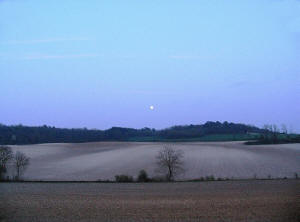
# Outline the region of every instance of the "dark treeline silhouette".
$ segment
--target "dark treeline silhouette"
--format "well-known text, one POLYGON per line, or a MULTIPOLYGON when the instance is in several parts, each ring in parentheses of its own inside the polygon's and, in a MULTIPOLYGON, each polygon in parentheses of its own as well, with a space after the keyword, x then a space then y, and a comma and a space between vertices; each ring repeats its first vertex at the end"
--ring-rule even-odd
POLYGON ((45 125, 36 127, 19 125, 13 125, 9 126, 0 124, 0 144, 6 145, 11 144, 26 144, 49 143, 58 143, 67 142, 71 143, 105 141, 161 141, 200 138, 209 135, 218 134, 250 135, 263 133, 266 129, 261 129, 257 127, 248 125, 224 122, 223 123, 216 121, 218 122, 206 122, 205 124, 197 125, 193 125, 175 126, 161 130, 157 130, 148 128, 136 129, 129 128, 113 127, 107 130, 99 130, 82 128, 78 129, 74 129, 58 128, 45 125))
POLYGON ((222 123, 217 121, 218 122, 213 122, 209 121, 204 124, 200 125, 174 126, 160 131, 159 134, 161 137, 169 139, 188 138, 196 138, 212 134, 238 134, 257 133, 261 133, 265 130, 260 129, 257 127, 243 124, 231 123, 230 123, 226 121, 222 123))

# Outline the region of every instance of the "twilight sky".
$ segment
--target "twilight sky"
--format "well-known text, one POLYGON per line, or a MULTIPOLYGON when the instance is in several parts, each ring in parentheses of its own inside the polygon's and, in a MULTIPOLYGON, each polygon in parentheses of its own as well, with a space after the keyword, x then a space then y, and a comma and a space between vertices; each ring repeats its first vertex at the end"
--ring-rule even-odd
POLYGON ((266 123, 285 124, 295 132, 300 132, 300 0, 294 0, 170 0, 118 0, 105 1, 93 0, 85 1, 63 0, 0 0, 0 123, 7 124, 41 125, 45 124, 60 127, 83 127, 105 129, 113 126, 162 128, 177 124, 197 124, 212 120, 240 122, 260 126, 266 123), (150 105, 155 106, 152 111, 150 105))

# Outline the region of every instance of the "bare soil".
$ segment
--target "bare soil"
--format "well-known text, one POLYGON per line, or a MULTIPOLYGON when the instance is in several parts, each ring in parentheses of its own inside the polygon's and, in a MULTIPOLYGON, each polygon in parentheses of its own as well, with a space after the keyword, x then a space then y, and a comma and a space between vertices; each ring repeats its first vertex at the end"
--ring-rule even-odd
POLYGON ((300 180, 252 180, 246 181, 185 182, 169 183, 124 184, 86 183, 0 183, 0 221, 4 222, 73 221, 109 221, 113 222, 126 221, 130 222, 151 221, 203 221, 207 222, 216 221, 282 222, 300 222, 300 180))
MULTIPOLYGON (((24 179, 29 180, 84 180, 113 179, 116 174, 128 174, 135 177, 141 169, 145 169, 151 176, 155 176, 155 157, 157 153, 166 143, 142 142, 97 142, 98 143, 56 144, 41 144, 35 145, 13 146, 14 151, 18 150, 23 152, 31 158, 31 163, 24 175, 24 179)), ((178 179, 193 179, 213 175, 216 177, 229 178, 266 178, 270 177, 275 178, 282 177, 294 178, 295 173, 300 174, 300 144, 260 145, 244 145, 243 142, 184 142, 182 143, 167 143, 176 149, 180 149, 184 151, 185 173, 180 175, 178 179)))

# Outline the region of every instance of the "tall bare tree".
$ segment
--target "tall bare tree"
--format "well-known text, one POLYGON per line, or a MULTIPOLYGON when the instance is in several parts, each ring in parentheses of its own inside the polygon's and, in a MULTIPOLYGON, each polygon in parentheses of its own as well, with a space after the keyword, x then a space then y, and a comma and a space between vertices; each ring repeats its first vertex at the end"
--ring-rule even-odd
POLYGON ((276 124, 273 124, 272 127, 272 139, 273 143, 276 143, 278 140, 279 129, 276 124))
POLYGON ((288 132, 287 128, 285 124, 282 124, 281 127, 281 131, 283 134, 287 134, 288 132))
POLYGON ((0 146, 0 180, 3 179, 4 179, 5 174, 7 171, 7 165, 9 161, 13 158, 13 153, 11 148, 7 146, 0 146))
POLYGON ((22 175, 29 164, 29 158, 23 153, 19 151, 17 151, 14 157, 14 164, 16 171, 17 175, 16 176, 16 180, 19 180, 21 176, 22 175))
POLYGON ((168 145, 169 146, 164 146, 162 150, 161 149, 156 157, 156 161, 157 165, 158 166, 157 171, 163 173, 166 177, 167 180, 170 181, 174 180, 175 176, 184 171, 183 166, 183 158, 184 154, 182 150, 176 150, 172 148, 172 147, 168 145))

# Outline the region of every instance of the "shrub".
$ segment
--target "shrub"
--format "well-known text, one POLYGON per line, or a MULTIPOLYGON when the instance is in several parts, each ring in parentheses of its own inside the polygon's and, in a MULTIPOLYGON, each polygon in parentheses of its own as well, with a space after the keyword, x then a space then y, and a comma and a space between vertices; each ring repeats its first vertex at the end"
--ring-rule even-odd
POLYGON ((139 182, 149 182, 149 178, 147 172, 145 170, 141 170, 139 173, 137 180, 139 182))
POLYGON ((154 176, 156 177, 149 178, 149 182, 166 182, 167 181, 166 177, 162 176, 154 176))
POLYGON ((133 177, 132 176, 124 175, 116 175, 115 177, 115 181, 118 182, 133 182, 133 177))
POLYGON ((105 180, 99 179, 98 178, 97 182, 104 183, 111 183, 114 182, 108 179, 105 180))

